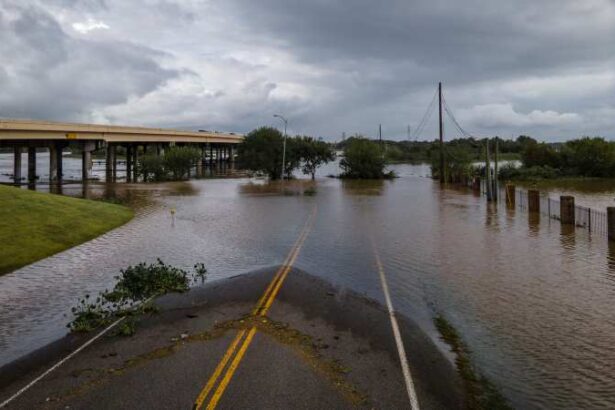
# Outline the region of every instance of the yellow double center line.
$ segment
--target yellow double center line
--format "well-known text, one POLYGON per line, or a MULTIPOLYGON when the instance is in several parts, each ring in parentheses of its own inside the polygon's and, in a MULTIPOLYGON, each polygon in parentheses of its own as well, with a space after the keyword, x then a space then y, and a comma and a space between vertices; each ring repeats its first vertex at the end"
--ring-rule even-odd
MULTIPOLYGON (((248 332, 246 329, 239 331, 220 361, 207 383, 202 390, 195 401, 194 405, 194 409, 201 409, 205 401, 213 389, 228 363, 233 358, 220 382, 210 398, 206 408, 209 410, 215 408, 238 367, 256 332, 256 327, 252 327, 248 332)), ((305 224, 299 237, 291 249, 283 264, 278 270, 262 296, 255 307, 251 312, 252 316, 265 316, 270 308, 284 281, 299 254, 301 248, 310 231, 316 212, 316 206, 313 210, 305 224)))

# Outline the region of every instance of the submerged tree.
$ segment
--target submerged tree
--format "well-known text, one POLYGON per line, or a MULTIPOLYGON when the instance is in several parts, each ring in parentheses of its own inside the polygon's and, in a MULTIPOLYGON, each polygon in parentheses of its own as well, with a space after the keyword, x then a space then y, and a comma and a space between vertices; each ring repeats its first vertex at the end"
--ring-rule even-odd
POLYGON ((138 173, 143 177, 144 183, 150 180, 159 181, 166 179, 166 172, 164 168, 164 162, 162 157, 158 155, 154 154, 147 154, 139 157, 138 168, 138 173))
MULTIPOLYGON (((464 183, 475 173, 472 166, 472 154, 466 147, 460 146, 445 146, 445 150, 444 154, 445 158, 444 180, 447 182, 456 183, 464 183)), ((441 170, 440 171, 439 151, 434 150, 432 153, 431 168, 432 178, 439 179, 441 170)))
POLYGON ((283 136, 279 130, 271 127, 260 127, 247 134, 238 148, 238 162, 241 167, 250 170, 264 172, 272 179, 280 179, 282 174, 283 136))
POLYGON ((346 178, 369 179, 379 179, 393 176, 389 173, 385 173, 386 162, 382 150, 378 144, 366 138, 355 138, 345 146, 343 157, 340 164, 344 172, 341 176, 346 178))
POLYGON ((177 180, 187 177, 191 169, 194 165, 201 157, 201 151, 196 148, 188 146, 173 146, 165 151, 163 158, 164 162, 165 170, 173 175, 173 178, 177 180))
POLYGON ((302 172, 306 175, 311 175, 312 180, 314 180, 316 171, 318 167, 331 161, 335 160, 335 153, 331 145, 323 141, 314 139, 313 137, 305 136, 301 137, 297 136, 296 140, 299 146, 299 155, 302 162, 302 172))
POLYGON ((168 180, 169 178, 177 180, 186 178, 194 165, 201 157, 201 151, 195 147, 185 146, 174 146, 167 149, 164 154, 149 153, 140 157, 138 161, 138 172, 146 182, 151 180, 158 181, 168 180))

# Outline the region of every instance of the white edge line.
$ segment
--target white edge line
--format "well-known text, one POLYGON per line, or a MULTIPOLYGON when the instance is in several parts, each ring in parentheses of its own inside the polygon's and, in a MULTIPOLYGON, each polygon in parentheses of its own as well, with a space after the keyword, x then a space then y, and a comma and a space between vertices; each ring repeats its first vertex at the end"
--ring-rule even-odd
MULTIPOLYGON (((69 354, 43 373, 3 402, 0 405, 1 409, 17 398, 49 374, 83 350, 86 348, 126 318, 126 315, 118 319, 82 345, 74 351, 69 354)), ((154 297, 152 296, 142 303, 147 303, 154 297)))
POLYGON ((379 272, 381 282, 395 340, 406 386, 408 396, 412 410, 419 410, 419 405, 418 400, 411 375, 405 350, 399 329, 398 324, 390 297, 388 286, 381 261, 374 243, 374 251, 379 272))

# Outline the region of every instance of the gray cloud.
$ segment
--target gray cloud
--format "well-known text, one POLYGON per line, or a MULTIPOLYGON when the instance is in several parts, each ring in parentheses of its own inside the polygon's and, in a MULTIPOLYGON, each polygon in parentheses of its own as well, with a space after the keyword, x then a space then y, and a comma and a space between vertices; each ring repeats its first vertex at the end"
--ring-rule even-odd
MULTIPOLYGON (((291 131, 338 138, 343 131, 374 135, 380 122, 387 136, 404 138, 407 123, 416 127, 439 82, 444 81, 447 101, 465 128, 477 135, 532 134, 540 138, 563 139, 589 133, 614 137, 615 117, 607 115, 615 110, 615 5, 611 0, 471 1, 390 0, 383 2, 338 0, 301 2, 277 0, 208 2, 148 0, 145 4, 110 0, 79 2, 73 0, 29 1, 29 5, 2 12, 0 35, 10 40, 0 45, 0 55, 12 57, 0 70, 0 115, 105 121, 109 122, 246 131, 261 124, 275 124, 271 114, 283 111, 291 120, 291 131), (73 30, 77 27, 102 27, 106 29, 73 30)), ((431 138, 436 130, 434 117, 420 138, 431 138)), ((454 137, 452 124, 446 123, 447 136, 454 137)))
POLYGON ((119 41, 99 41, 70 37, 50 14, 35 6, 23 7, 15 5, 0 11, 0 54, 9 58, 3 64, 4 70, 0 80, 0 116, 31 117, 49 119, 83 120, 96 108, 124 102, 131 96, 146 95, 180 73, 176 70, 163 68, 157 61, 166 55, 162 52, 140 45, 119 41))

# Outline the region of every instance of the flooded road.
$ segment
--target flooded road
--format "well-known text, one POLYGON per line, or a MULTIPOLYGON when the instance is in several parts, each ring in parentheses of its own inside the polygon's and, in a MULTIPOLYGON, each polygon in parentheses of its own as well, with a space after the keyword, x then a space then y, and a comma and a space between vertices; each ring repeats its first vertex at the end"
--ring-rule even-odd
MULTIPOLYGON (((0 278, 0 363, 7 362, 64 335, 70 309, 82 295, 110 288, 120 268, 160 258, 166 263, 188 268, 202 261, 210 271, 210 281, 281 264, 314 206, 318 208, 313 228, 294 266, 332 282, 341 289, 351 289, 383 301, 372 243, 373 239, 381 258, 396 309, 416 320, 434 339, 438 337, 431 322, 435 314, 443 314, 463 335, 481 372, 493 381, 516 408, 614 408, 615 402, 615 251, 603 237, 592 237, 586 230, 567 231, 555 220, 529 220, 526 213, 492 205, 467 190, 444 189, 425 176, 429 170, 425 166, 395 165, 400 178, 390 181, 343 181, 321 177, 316 183, 316 195, 303 194, 311 182, 293 182, 284 186, 246 179, 213 179, 161 184, 116 185, 90 184, 86 189, 87 197, 120 197, 137 208, 137 217, 126 225, 84 244, 0 278), (176 219, 173 225, 170 208, 176 208, 176 219)), ((82 185, 64 185, 63 194, 83 195, 82 185)))

